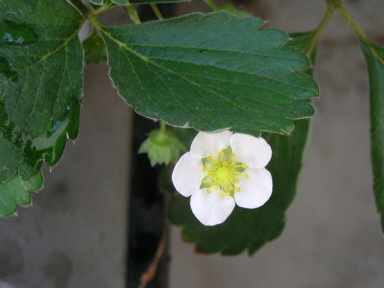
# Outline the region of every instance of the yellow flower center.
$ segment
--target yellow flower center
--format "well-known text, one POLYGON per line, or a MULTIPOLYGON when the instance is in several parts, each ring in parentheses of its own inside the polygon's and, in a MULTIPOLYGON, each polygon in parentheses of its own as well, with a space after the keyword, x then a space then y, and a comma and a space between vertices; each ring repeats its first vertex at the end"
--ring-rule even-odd
POLYGON ((202 181, 200 189, 206 189, 206 193, 211 193, 212 189, 219 191, 221 199, 227 196, 234 197, 234 192, 240 192, 241 188, 237 186, 239 185, 241 176, 245 178, 249 178, 249 174, 243 174, 243 172, 248 166, 247 164, 235 161, 236 154, 232 153, 232 149, 230 146, 226 149, 220 151, 218 155, 210 156, 202 159, 203 165, 203 169, 207 174, 202 181))

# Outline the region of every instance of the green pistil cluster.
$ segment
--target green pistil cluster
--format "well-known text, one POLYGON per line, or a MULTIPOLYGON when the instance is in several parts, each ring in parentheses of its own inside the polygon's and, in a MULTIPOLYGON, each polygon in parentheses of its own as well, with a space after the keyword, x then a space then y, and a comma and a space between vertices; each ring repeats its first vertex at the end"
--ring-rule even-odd
MULTIPOLYGON (((234 197, 234 192, 240 192, 241 190, 237 185, 240 181, 239 177, 242 173, 248 166, 247 164, 235 161, 235 153, 232 153, 232 149, 230 146, 226 149, 220 151, 217 157, 208 156, 208 157, 202 159, 203 167, 203 171, 207 171, 207 176, 205 176, 200 187, 200 189, 206 188, 206 192, 209 193, 214 189, 220 191, 220 197, 224 198, 228 196, 234 197)), ((243 174, 243 177, 249 178, 249 174, 243 174)))

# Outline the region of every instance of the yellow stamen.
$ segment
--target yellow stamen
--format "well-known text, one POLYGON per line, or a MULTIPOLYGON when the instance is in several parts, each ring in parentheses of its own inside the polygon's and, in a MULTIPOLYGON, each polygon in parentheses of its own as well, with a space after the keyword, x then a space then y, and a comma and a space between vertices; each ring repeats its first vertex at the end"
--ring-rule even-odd
POLYGON ((244 163, 242 164, 242 168, 246 169, 247 167, 248 169, 248 165, 244 163))
POLYGON ((234 158, 236 154, 234 153, 233 153, 229 156, 232 158, 234 158))
POLYGON ((208 180, 203 180, 203 183, 206 183, 204 184, 208 183, 208 180))
POLYGON ((224 193, 221 193, 220 196, 221 199, 224 199, 225 195, 224 193))
POLYGON ((241 188, 240 187, 236 187, 236 191, 239 192, 241 191, 241 188))
POLYGON ((207 189, 206 192, 208 194, 212 191, 209 189, 207 189))
POLYGON ((219 185, 215 185, 214 188, 215 190, 219 190, 219 185))
POLYGON ((226 154, 222 151, 218 153, 222 156, 223 156, 226 154))
POLYGON ((237 177, 234 181, 235 183, 239 183, 240 181, 237 177))
POLYGON ((234 166, 236 165, 236 162, 231 162, 231 165, 234 166))
POLYGON ((242 175, 246 178, 250 178, 251 177, 247 174, 242 175))
POLYGON ((208 168, 205 166, 201 169, 204 171, 207 171, 208 168))
POLYGON ((214 159, 210 156, 208 156, 208 161, 212 161, 214 159))
POLYGON ((228 192, 230 191, 226 192, 226 196, 230 196, 230 192, 228 192))

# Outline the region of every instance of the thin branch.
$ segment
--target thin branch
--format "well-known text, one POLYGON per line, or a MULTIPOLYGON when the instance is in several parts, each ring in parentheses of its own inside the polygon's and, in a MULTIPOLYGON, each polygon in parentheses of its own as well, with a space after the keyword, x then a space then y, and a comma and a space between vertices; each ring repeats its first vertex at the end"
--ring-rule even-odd
POLYGON ((139 288, 145 288, 151 280, 155 277, 158 267, 158 266, 163 255, 165 250, 168 238, 169 232, 169 223, 166 223, 161 240, 158 247, 154 258, 152 262, 149 266, 147 270, 142 274, 139 288))

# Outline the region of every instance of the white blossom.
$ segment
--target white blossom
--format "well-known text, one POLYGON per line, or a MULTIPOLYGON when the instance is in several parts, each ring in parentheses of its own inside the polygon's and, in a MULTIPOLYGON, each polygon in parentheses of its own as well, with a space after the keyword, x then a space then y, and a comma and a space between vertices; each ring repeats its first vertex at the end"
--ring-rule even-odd
POLYGON ((173 183, 177 191, 185 197, 191 196, 190 204, 193 213, 201 223, 207 226, 213 226, 224 222, 233 210, 236 204, 241 207, 251 209, 260 207, 269 199, 272 193, 272 177, 269 171, 265 169, 272 156, 272 151, 268 143, 262 138, 253 137, 249 135, 226 131, 217 133, 211 133, 199 132, 191 144, 190 151, 181 156, 174 169, 172 176, 173 183))

